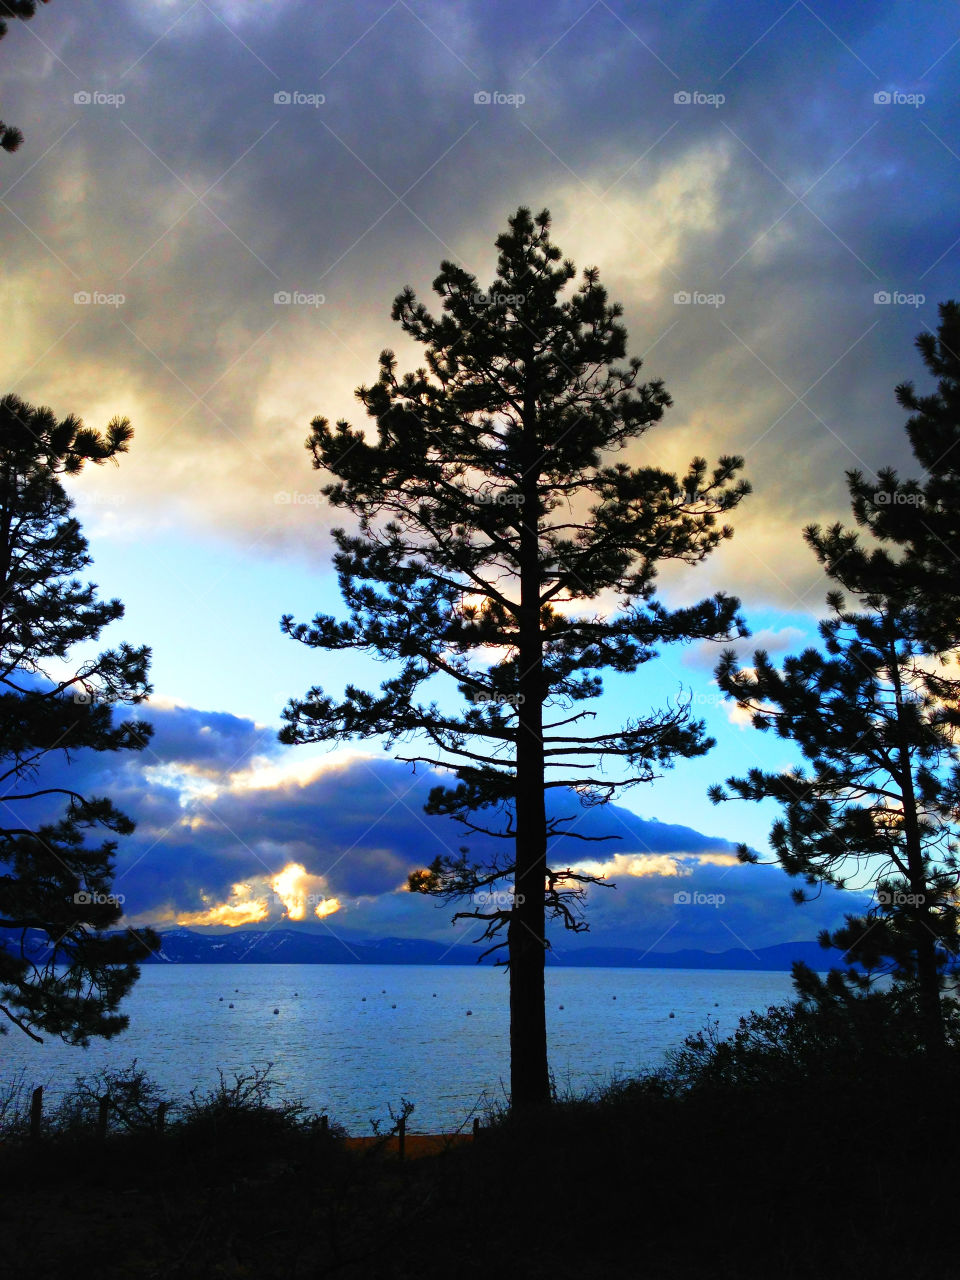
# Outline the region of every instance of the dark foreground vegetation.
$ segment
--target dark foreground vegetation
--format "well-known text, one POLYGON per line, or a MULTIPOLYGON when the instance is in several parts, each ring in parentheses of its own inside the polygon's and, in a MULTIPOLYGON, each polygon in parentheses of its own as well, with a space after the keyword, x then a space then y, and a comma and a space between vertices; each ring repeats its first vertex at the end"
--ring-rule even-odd
POLYGON ((0 1221, 8 1273, 43 1278, 70 1272, 105 1277, 440 1277, 459 1276, 715 1278, 892 1276, 930 1277, 957 1274, 952 1225, 957 1171, 956 1093, 960 1070, 960 1018, 948 1004, 948 1046, 938 1061, 917 1047, 921 1024, 909 997, 896 992, 854 996, 838 988, 813 1000, 753 1015, 725 1042, 708 1029, 689 1040, 664 1069, 637 1080, 615 1081, 591 1098, 560 1098, 540 1116, 489 1116, 478 1142, 400 1164, 385 1142, 359 1151, 348 1148, 342 1131, 290 1102, 274 1102, 267 1072, 222 1081, 214 1091, 173 1109, 162 1136, 154 1128, 158 1092, 135 1066, 106 1080, 80 1080, 40 1138, 30 1142, 22 1111, 8 1101, 0 1159, 4 1189, 0 1221), (111 1086, 110 1130, 103 1140, 95 1135, 98 1089, 111 1086))

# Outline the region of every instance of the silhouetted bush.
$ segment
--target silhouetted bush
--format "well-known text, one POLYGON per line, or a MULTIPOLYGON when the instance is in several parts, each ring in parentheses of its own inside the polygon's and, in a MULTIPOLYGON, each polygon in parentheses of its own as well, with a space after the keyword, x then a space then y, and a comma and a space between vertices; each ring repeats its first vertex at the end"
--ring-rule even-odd
MULTIPOLYGON (((658 1077, 673 1094, 703 1088, 795 1085, 804 1082, 837 1085, 862 1081, 865 1070, 874 1078, 934 1067, 924 1046, 922 1018, 915 989, 902 984, 855 994, 838 977, 821 978, 808 972, 804 979, 806 995, 795 1002, 742 1016, 735 1034, 721 1039, 715 1022, 685 1040, 682 1048, 668 1056, 668 1067, 658 1077)), ((946 1059, 935 1065, 960 1068, 960 1007, 954 999, 943 999, 947 1043, 946 1059)))
POLYGON ((56 1107, 45 1114, 44 1133, 49 1136, 70 1137, 90 1136, 96 1133, 100 1099, 107 1098, 107 1133, 145 1134, 155 1132, 158 1127, 158 1112, 162 1103, 170 1110, 175 1104, 160 1087, 134 1059, 129 1066, 105 1068, 93 1074, 76 1076, 70 1089, 62 1095, 56 1107))

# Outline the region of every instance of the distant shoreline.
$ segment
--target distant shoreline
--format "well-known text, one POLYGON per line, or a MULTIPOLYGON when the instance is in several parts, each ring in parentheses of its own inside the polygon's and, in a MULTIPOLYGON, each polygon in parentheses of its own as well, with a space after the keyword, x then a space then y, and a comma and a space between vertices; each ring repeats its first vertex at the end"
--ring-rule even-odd
MULTIPOLYGON (((478 949, 461 943, 451 946, 430 940, 410 939, 348 940, 296 930, 239 931, 228 934, 205 934, 181 928, 162 933, 162 949, 157 955, 144 958, 143 964, 313 964, 462 966, 477 964, 478 949)), ((847 966, 842 952, 824 949, 815 941, 796 941, 753 949, 735 948, 721 952, 687 949, 671 952, 645 951, 639 948, 586 946, 547 953, 547 968, 664 969, 749 972, 789 972, 794 961, 801 961, 818 971, 847 966)), ((493 957, 482 963, 493 967, 493 957)))

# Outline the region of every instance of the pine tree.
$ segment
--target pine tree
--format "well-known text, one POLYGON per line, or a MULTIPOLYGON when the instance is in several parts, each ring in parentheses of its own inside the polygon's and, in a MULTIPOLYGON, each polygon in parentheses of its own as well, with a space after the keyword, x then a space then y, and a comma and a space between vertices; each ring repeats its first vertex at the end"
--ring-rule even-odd
POLYGON ((120 600, 99 601, 96 586, 77 577, 91 563, 88 548, 59 476, 77 474, 88 461, 98 465, 126 451, 133 433, 128 420, 114 419, 102 435, 71 416, 58 421, 50 409, 32 407, 12 394, 0 399, 0 780, 4 788, 0 842, 0 1013, 34 1040, 44 1031, 85 1046, 91 1036, 113 1036, 129 1022, 115 1010, 138 976, 136 959, 159 943, 152 931, 106 933, 122 916, 121 899, 110 891, 116 840, 89 847, 85 841, 92 828, 128 835, 134 824, 105 797, 85 797, 69 785, 69 771, 62 768, 77 751, 142 750, 153 730, 142 720, 113 721, 115 705, 140 703, 150 691, 147 676, 150 649, 124 644, 81 662, 72 675, 59 676, 74 646, 97 638, 106 625, 124 616, 120 600), (51 811, 66 801, 64 812, 51 820, 51 811))
POLYGON ((658 643, 740 635, 738 601, 722 594, 673 612, 653 597, 658 561, 701 562, 732 530, 716 522, 749 492, 738 457, 722 457, 712 471, 697 457, 683 479, 656 468, 606 462, 603 455, 641 437, 672 402, 661 381, 639 382, 640 359, 618 366, 627 349, 620 304, 610 305, 595 268, 586 270, 573 296, 560 297, 577 272, 550 240, 550 215, 520 208, 498 240, 498 275, 487 291, 464 269, 445 261, 434 284, 444 312, 438 320, 406 288, 395 300, 392 316, 425 350, 425 366, 399 378, 393 352, 382 352, 378 382, 356 393, 378 430, 375 444, 346 422, 315 418, 307 443, 316 466, 337 478, 322 490, 332 504, 358 517, 358 532, 334 531, 339 584, 351 621, 320 615, 309 626, 282 619, 285 632, 315 649, 363 649, 402 665, 375 695, 350 686, 339 703, 317 688, 287 705, 281 740, 291 743, 385 736, 389 747, 404 735, 425 737, 436 754, 398 757, 452 770, 458 785, 432 789, 426 812, 453 816, 471 830, 500 838, 509 853, 472 863, 466 848, 410 876, 410 889, 473 903, 454 917, 477 918, 493 951, 506 946, 510 982, 511 1100, 515 1108, 537 1105, 550 1098, 544 1006, 546 918, 582 930, 582 900, 591 877, 549 864, 549 837, 574 836, 575 814, 547 819, 546 790, 601 804, 624 787, 650 780, 677 758, 700 756, 714 744, 683 701, 609 732, 586 734, 584 721, 596 714, 577 707, 602 693, 601 671, 632 672, 655 656, 658 643), (417 699, 420 687, 442 675, 466 702, 457 712, 417 699), (603 765, 627 765, 624 777, 612 780, 603 765), (618 600, 619 608, 602 613, 599 597, 618 600), (590 613, 575 612, 577 601, 595 605, 590 613))
MULTIPOLYGON (((827 884, 842 888, 875 890, 875 905, 863 916, 848 914, 841 929, 821 932, 820 944, 844 950, 851 967, 825 985, 805 966, 794 966, 799 993, 814 1000, 835 996, 841 979, 851 988, 866 988, 877 974, 889 974, 915 994, 927 1049, 938 1052, 945 1042, 941 994, 945 969, 955 968, 960 946, 957 894, 957 822, 960 811, 960 769, 956 754, 958 719, 956 707, 930 691, 926 668, 921 611, 914 602, 875 589, 860 596, 856 610, 847 609, 841 591, 827 595, 832 615, 820 624, 825 654, 812 647, 776 667, 763 649, 755 652, 753 669, 741 669, 732 650, 725 651, 715 674, 722 691, 752 713, 753 726, 797 743, 807 765, 770 773, 758 768, 709 791, 714 802, 735 798, 778 801, 784 813, 772 826, 770 841, 774 856, 788 875, 804 879, 809 889, 827 884)), ((737 852, 744 862, 760 860, 743 844, 737 852)), ((809 895, 797 888, 793 898, 802 904, 809 895)), ((807 529, 808 540, 816 541, 817 530, 807 529)))
MULTIPOLYGON (((917 640, 927 654, 945 657, 960 647, 960 304, 952 300, 940 304, 938 332, 924 331, 915 341, 929 372, 938 380, 935 391, 920 396, 911 382, 903 382, 894 389, 898 403, 911 414, 905 425, 911 448, 924 473, 922 480, 900 479, 893 468, 882 469, 873 483, 856 469, 846 473, 856 523, 871 536, 866 547, 857 532, 837 523, 824 530, 811 524, 805 536, 831 577, 846 590, 863 593, 878 591, 910 601, 915 613, 917 640)), ((958 696, 960 683, 942 669, 929 686, 934 695, 958 696)))
MULTIPOLYGON (((8 29, 6 19, 13 18, 28 20, 34 16, 36 9, 36 0, 1 0, 0 5, 0 40, 6 35, 8 29)), ((17 150, 23 141, 22 132, 17 128, 6 124, 0 119, 0 147, 9 153, 17 150)))

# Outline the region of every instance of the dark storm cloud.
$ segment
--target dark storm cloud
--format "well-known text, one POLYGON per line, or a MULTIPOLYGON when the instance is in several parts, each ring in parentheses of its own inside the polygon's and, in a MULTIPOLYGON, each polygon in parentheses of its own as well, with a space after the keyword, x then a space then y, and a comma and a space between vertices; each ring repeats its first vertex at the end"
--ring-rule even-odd
POLYGON ((634 351, 653 346, 647 370, 666 379, 677 406, 643 449, 674 466, 694 452, 744 451, 758 493, 743 509, 729 566, 773 597, 816 604, 817 568, 798 540, 807 519, 844 512, 843 468, 908 461, 892 385, 920 372, 910 341, 935 319, 934 302, 956 292, 956 54, 946 5, 770 4, 673 6, 446 4, 95 4, 90 1, 49 8, 5 40, 9 113, 27 127, 28 145, 4 165, 10 189, 2 226, 24 340, 8 353, 7 379, 25 394, 67 408, 134 411, 140 433, 124 479, 149 507, 189 503, 193 518, 281 537, 293 506, 277 510, 275 492, 310 480, 300 444, 310 415, 352 413, 351 387, 373 375, 378 348, 397 341, 387 317, 391 298, 407 281, 426 292, 442 257, 460 258, 487 283, 494 237, 518 202, 554 208, 556 240, 583 265, 596 260, 625 310, 634 351), (123 305, 75 307, 76 289, 125 294, 123 305), (323 294, 317 307, 273 305, 277 290, 323 294), (723 293, 722 306, 673 304, 675 291, 723 293), (925 294, 923 306, 873 304, 881 290, 925 294), (74 93, 123 94, 122 105, 74 104, 74 93), (922 105, 874 102, 875 93, 924 95, 922 105), (477 92, 525 98, 521 105, 473 102, 477 92), (324 97, 323 104, 274 103, 275 93, 324 97))

